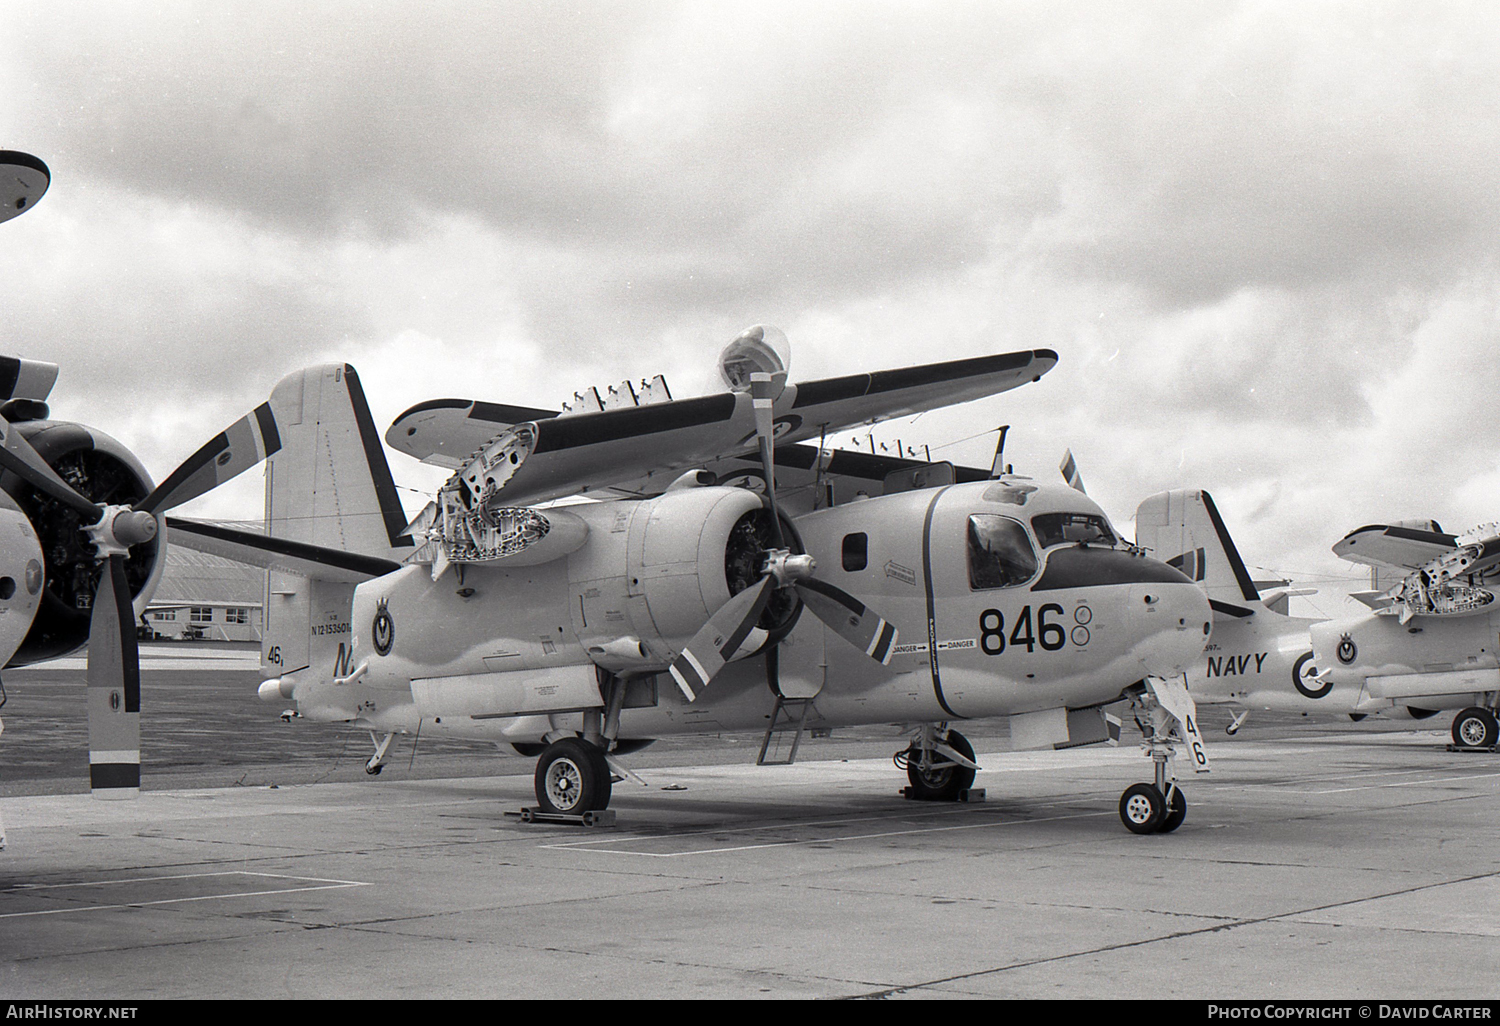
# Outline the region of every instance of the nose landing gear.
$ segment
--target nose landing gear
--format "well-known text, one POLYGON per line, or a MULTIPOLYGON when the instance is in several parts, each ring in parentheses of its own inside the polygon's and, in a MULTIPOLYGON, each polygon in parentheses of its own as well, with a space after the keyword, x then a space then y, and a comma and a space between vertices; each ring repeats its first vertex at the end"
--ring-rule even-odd
POLYGON ((1136 716, 1145 738, 1143 750, 1153 761, 1155 782, 1131 785, 1121 796, 1119 808, 1121 820, 1135 834, 1169 833, 1177 829, 1185 819, 1187 804, 1184 795, 1166 768, 1178 742, 1185 743, 1192 757, 1195 772, 1209 772, 1209 760, 1197 726, 1195 705, 1182 678, 1167 679, 1147 677, 1144 691, 1134 700, 1146 717, 1145 724, 1136 716))

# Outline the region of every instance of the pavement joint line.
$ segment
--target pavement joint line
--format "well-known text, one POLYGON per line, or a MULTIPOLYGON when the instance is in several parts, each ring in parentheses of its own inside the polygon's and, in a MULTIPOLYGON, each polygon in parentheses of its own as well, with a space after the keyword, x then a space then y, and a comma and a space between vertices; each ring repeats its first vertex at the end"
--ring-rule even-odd
POLYGON ((1445 886, 1500 877, 1500 870, 1429 883, 1277 914, 1236 920, 1191 930, 1176 931, 1157 937, 1145 938, 994 967, 853 996, 860 998, 882 998, 911 991, 1003 972, 1093 955, 1128 949, 1173 940, 1283 920, 1337 908, 1406 895, 1445 886))
POLYGON ((349 882, 345 883, 321 884, 316 886, 214 894, 136 902, 127 902, 65 908, 36 910, 26 912, 0 913, 0 919, 6 919, 124 909, 142 909, 150 907, 185 903, 198 901, 282 895, 354 887, 373 886, 368 882, 349 882))
MULTIPOLYGON (((1368 790, 1462 781, 1488 779, 1500 777, 1500 771, 1480 774, 1463 774, 1456 776, 1416 779, 1341 788, 1332 788, 1317 790, 1302 788, 1255 787, 1255 789, 1277 793, 1293 793, 1326 795, 1368 790)), ((1256 785, 1243 785, 1249 788, 1256 785)))
MULTIPOLYGON (((675 858, 689 856, 720 854, 743 851, 814 844, 831 844, 891 837, 1011 826, 1103 816, 1108 812, 1097 811, 1060 816, 928 827, 826 838, 822 837, 787 840, 718 848, 673 852, 650 852, 577 846, 601 842, 580 842, 558 845, 541 845, 537 847, 555 850, 576 850, 604 854, 641 856, 653 858, 675 858)), ((661 837, 644 837, 639 840, 657 840, 661 837)))
POLYGON ((121 884, 218 877, 238 875, 350 885, 365 885, 361 882, 289 874, 269 873, 250 870, 226 870, 222 871, 86 881, 74 881, 61 883, 39 884, 24 883, 0 890, 0 897, 9 894, 25 894, 38 891, 80 887, 112 886, 121 884))

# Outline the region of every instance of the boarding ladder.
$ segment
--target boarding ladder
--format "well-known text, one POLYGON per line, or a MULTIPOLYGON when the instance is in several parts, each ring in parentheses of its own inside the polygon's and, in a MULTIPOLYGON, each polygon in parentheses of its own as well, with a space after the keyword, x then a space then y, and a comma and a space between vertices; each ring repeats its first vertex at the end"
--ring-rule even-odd
POLYGON ((757 759, 757 765, 790 765, 794 762, 804 729, 807 712, 812 703, 813 698, 785 698, 778 695, 777 702, 757 759), (789 750, 784 759, 776 757, 781 747, 777 737, 795 729, 789 750), (773 753, 773 741, 777 743, 773 753))

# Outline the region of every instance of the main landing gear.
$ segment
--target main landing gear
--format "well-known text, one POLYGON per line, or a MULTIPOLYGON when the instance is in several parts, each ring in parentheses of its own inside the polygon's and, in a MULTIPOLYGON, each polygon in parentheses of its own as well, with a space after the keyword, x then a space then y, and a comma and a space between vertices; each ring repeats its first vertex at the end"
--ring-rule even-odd
POLYGON ((540 812, 572 816, 605 810, 610 802, 613 782, 628 778, 646 787, 647 783, 608 754, 611 749, 634 750, 639 743, 618 740, 620 710, 624 701, 625 681, 600 668, 599 673, 601 692, 605 702, 603 709, 584 710, 581 734, 554 732, 546 735, 534 776, 535 793, 540 812))
POLYGON ((905 794, 912 799, 934 801, 956 801, 966 797, 973 783, 978 766, 974 761, 974 749, 963 735, 942 724, 924 724, 910 746, 893 757, 895 764, 907 771, 910 785, 905 794))
POLYGON ((1462 710, 1454 719, 1451 731, 1454 746, 1461 749, 1492 749, 1500 740, 1500 725, 1494 712, 1483 707, 1473 707, 1462 710))
POLYGON ((1167 679, 1148 677, 1140 694, 1134 698, 1133 705, 1147 718, 1145 723, 1138 714, 1136 720, 1146 738, 1142 750, 1154 763, 1154 783, 1138 783, 1127 788, 1120 798, 1119 815, 1126 828, 1135 834, 1169 833, 1177 829, 1185 819, 1187 805, 1184 795, 1167 768, 1178 742, 1186 744, 1196 772, 1207 772, 1209 767, 1207 754, 1197 727, 1195 705, 1187 691, 1183 678, 1167 679))
POLYGON ((565 737, 546 746, 538 761, 534 778, 536 798, 542 811, 551 813, 578 814, 606 809, 612 794, 612 775, 604 751, 582 738, 565 737))

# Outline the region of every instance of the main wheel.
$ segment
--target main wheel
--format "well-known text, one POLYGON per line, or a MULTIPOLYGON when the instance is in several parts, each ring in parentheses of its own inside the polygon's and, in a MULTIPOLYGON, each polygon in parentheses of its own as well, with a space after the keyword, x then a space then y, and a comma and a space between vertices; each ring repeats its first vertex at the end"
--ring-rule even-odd
POLYGON ((1126 789, 1121 798, 1119 808, 1121 820, 1130 831, 1137 834, 1147 834, 1155 832, 1159 829, 1166 814, 1166 805, 1164 797, 1154 784, 1138 783, 1126 789))
POLYGON ((1486 708, 1472 707, 1462 711, 1456 716, 1452 726, 1452 737, 1455 744, 1467 748, 1486 748, 1496 744, 1498 727, 1496 717, 1486 708))
MULTIPOLYGON (((970 767, 953 764, 944 767, 923 771, 920 765, 921 753, 919 748, 914 745, 907 751, 907 772, 914 797, 921 800, 954 801, 960 792, 971 787, 975 777, 975 771, 970 767)), ((961 733, 951 729, 941 741, 972 762, 975 754, 972 747, 961 733)))
POLYGON ((536 796, 539 806, 546 812, 575 814, 606 809, 612 789, 608 767, 600 750, 580 738, 565 738, 547 746, 538 761, 534 779, 536 796))
POLYGON ((1164 833, 1172 832, 1180 826, 1186 817, 1187 805, 1182 790, 1174 784, 1170 784, 1168 789, 1167 808, 1157 832, 1164 833))

